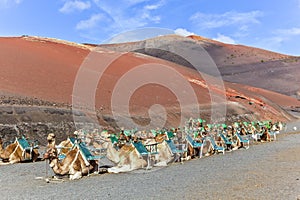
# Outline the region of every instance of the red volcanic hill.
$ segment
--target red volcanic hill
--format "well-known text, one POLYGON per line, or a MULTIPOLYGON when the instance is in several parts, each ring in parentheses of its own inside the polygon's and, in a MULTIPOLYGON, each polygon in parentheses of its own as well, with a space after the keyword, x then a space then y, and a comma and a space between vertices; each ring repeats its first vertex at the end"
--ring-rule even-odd
MULTIPOLYGON (((239 45, 226 44, 199 36, 190 36, 187 38, 175 35, 163 36, 141 41, 128 43, 104 45, 103 47, 121 51, 134 51, 160 58, 185 66, 192 67, 191 63, 180 57, 171 53, 170 51, 165 51, 158 48, 151 48, 151 46, 161 47, 160 42, 164 41, 163 45, 165 49, 177 49, 179 50, 186 46, 200 52, 204 50, 208 53, 217 66, 222 77, 226 81, 244 84, 277 92, 291 96, 300 91, 299 84, 300 86, 300 57, 290 56, 277 53, 257 48, 239 45)), ((216 75, 207 69, 201 69, 206 73, 213 75, 216 75)), ((191 50, 184 50, 187 52, 191 50)))
MULTIPOLYGON (((127 121, 134 120, 136 124, 144 125, 151 124, 149 118, 163 120, 164 113, 167 120, 166 126, 179 126, 181 118, 198 117, 208 118, 214 115, 214 120, 219 121, 225 120, 230 121, 247 119, 252 120, 257 119, 292 120, 295 119, 282 108, 300 107, 299 101, 292 97, 262 89, 239 83, 222 82, 225 87, 221 87, 219 78, 210 73, 210 68, 203 67, 204 71, 199 72, 191 67, 183 67, 191 60, 198 60, 195 50, 186 49, 180 56, 159 46, 163 42, 170 41, 168 48, 176 48, 181 45, 197 47, 199 51, 203 50, 198 41, 172 35, 134 43, 104 45, 96 47, 52 39, 35 37, 22 37, 0 38, 0 86, 2 107, 9 106, 52 107, 69 110, 75 99, 77 108, 88 116, 95 110, 100 123, 111 126, 118 126, 118 120, 125 122, 124 127, 127 121), (171 58, 182 62, 170 62, 171 58), (200 116, 195 110, 200 107, 200 116), (225 110, 226 117, 220 112, 225 110), (163 107, 152 107, 158 104, 163 107), (152 54, 156 57, 148 56, 152 54), (150 113, 149 108, 153 108, 150 113), (162 111, 166 110, 166 114, 162 111)), ((285 62, 292 57, 276 54, 268 53, 258 54, 264 50, 257 50, 256 64, 263 58, 265 63, 276 61, 285 62)), ((201 40, 208 52, 214 52, 218 50, 208 49, 215 45, 220 45, 215 48, 234 48, 224 46, 220 43, 201 40)), ((223 75, 222 69, 229 67, 233 72, 231 77, 238 76, 233 69, 240 70, 239 66, 219 66, 223 58, 218 58, 216 63, 223 75)), ((240 47, 226 52, 230 53, 237 51, 246 55, 247 47, 240 47)), ((47 120, 42 118, 49 115, 36 114, 36 118, 31 117, 32 121, 47 120)), ((251 64, 252 57, 240 61, 243 65, 251 64)), ((6 123, 15 123, 15 121, 0 119, 6 123)), ((286 67, 286 74, 292 73, 286 67)), ((19 123, 25 120, 17 117, 19 123)), ((59 120, 64 120, 61 113, 59 120)), ((234 58, 236 63, 240 59, 234 58)), ((262 81, 269 81, 267 77, 262 81)), ((210 57, 217 56, 218 52, 210 57)), ((232 78, 230 82, 236 82, 232 78)))
POLYGON ((261 49, 240 45, 236 45, 226 44, 209 40, 194 36, 189 37, 202 44, 216 63, 221 73, 224 80, 266 89, 288 95, 295 95, 300 89, 300 57, 285 55, 261 49))

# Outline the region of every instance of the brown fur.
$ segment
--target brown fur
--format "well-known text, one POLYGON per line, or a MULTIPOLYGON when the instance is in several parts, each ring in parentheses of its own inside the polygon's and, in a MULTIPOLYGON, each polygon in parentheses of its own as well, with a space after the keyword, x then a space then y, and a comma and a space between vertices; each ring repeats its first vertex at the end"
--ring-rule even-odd
POLYGON ((165 134, 157 134, 155 138, 155 141, 158 143, 162 143, 163 141, 168 139, 167 135, 165 134))
POLYGON ((172 152, 169 150, 168 145, 165 141, 167 139, 167 135, 165 134, 159 134, 154 138, 156 139, 149 139, 144 142, 144 144, 149 145, 153 144, 157 144, 157 148, 158 154, 155 155, 155 159, 156 165, 167 165, 171 160, 172 162, 172 152))
POLYGON ((271 141, 271 137, 267 129, 266 128, 261 136, 261 141, 271 141))
MULTIPOLYGON (((23 154, 22 156, 22 151, 21 147, 17 144, 17 141, 9 145, 4 149, 3 148, 3 142, 1 138, 0 141, 0 157, 2 160, 2 162, 12 164, 24 161, 23 154)), ((32 154, 32 160, 34 163, 37 159, 39 155, 39 153, 37 149, 33 149, 32 154)), ((30 157, 30 156, 29 152, 26 152, 25 156, 26 158, 30 157)))
POLYGON ((87 174, 94 169, 92 165, 87 166, 78 148, 75 148, 70 151, 66 153, 66 157, 61 161, 59 163, 58 158, 58 152, 56 148, 55 147, 55 135, 53 134, 49 134, 47 138, 48 142, 47 149, 47 154, 45 154, 45 157, 49 159, 49 164, 53 171, 56 175, 68 175, 70 176, 70 180, 78 179, 87 174))
MULTIPOLYGON (((191 157, 192 158, 193 158, 199 155, 200 151, 200 148, 193 148, 189 143, 188 146, 188 151, 187 155, 191 157)), ((209 140, 205 141, 203 148, 202 154, 205 155, 210 155, 212 150, 210 142, 208 141, 209 140)))
POLYGON ((0 139, 0 159, 1 157, 2 161, 7 162, 9 161, 10 154, 11 155, 13 152, 17 146, 17 144, 15 143, 9 144, 4 150, 3 147, 3 142, 1 138, 0 139))
POLYGON ((130 171, 137 169, 142 168, 147 166, 147 162, 144 159, 140 157, 137 151, 133 145, 131 144, 126 144, 121 147, 119 151, 116 150, 113 146, 111 142, 107 142, 107 158, 113 162, 117 164, 117 166, 108 169, 108 172, 112 173, 116 173, 130 171))
POLYGON ((62 154, 66 155, 71 149, 73 146, 72 142, 68 139, 63 141, 57 146, 61 148, 59 153, 62 154))

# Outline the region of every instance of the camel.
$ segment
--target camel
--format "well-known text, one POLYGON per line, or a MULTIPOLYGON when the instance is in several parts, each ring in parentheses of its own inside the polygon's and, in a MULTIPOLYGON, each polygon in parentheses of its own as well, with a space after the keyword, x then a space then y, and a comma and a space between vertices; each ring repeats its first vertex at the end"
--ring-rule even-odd
POLYGON ((278 122, 277 124, 279 131, 282 131, 285 126, 286 128, 286 124, 282 123, 283 122, 278 122))
POLYGON ((62 141, 59 145, 56 146, 59 155, 65 155, 71 150, 74 145, 75 140, 73 138, 69 138, 68 136, 67 140, 62 141))
MULTIPOLYGON (((106 157, 111 161, 117 165, 108 169, 108 173, 115 173, 126 172, 146 167, 147 163, 140 154, 137 150, 132 143, 128 142, 123 143, 121 147, 117 150, 109 139, 109 135, 101 134, 102 138, 102 144, 97 143, 93 143, 93 146, 97 149, 102 148, 107 149, 106 157)), ((153 139, 148 140, 144 143, 147 144, 161 142, 158 145, 158 153, 156 156, 156 160, 158 161, 157 165, 166 165, 172 159, 172 155, 168 148, 166 143, 162 142, 163 138, 161 138, 156 141, 153 139)), ((136 140, 135 136, 133 140, 136 140)))
POLYGON ((265 128, 261 136, 260 137, 260 138, 262 142, 266 141, 270 142, 271 141, 271 137, 269 132, 268 129, 265 128))
MULTIPOLYGON (((199 155, 200 147, 199 149, 193 148, 189 143, 187 149, 188 150, 187 153, 188 157, 191 158, 191 159, 196 157, 196 155, 199 155)), ((204 151, 201 153, 207 155, 208 155, 209 150, 208 149, 206 145, 205 153, 203 153, 204 151)), ((206 142, 205 144, 207 144, 206 142)), ((204 150, 204 147, 203 148, 204 150)))
MULTIPOLYGON (((82 130, 76 131, 75 130, 74 135, 76 135, 76 138, 68 137, 67 139, 59 143, 60 144, 56 146, 59 155, 65 155, 71 150, 74 145, 75 141, 78 140, 77 138, 80 138, 80 141, 82 141, 88 146, 94 145, 95 142, 96 144, 96 140, 100 138, 101 140, 101 134, 100 136, 97 132, 97 129, 96 129, 91 133, 84 134, 84 131, 82 130)), ((100 133, 103 134, 104 134, 104 132, 100 133)))
POLYGON ((273 131, 277 133, 278 133, 283 130, 283 126, 282 122, 276 122, 278 123, 274 123, 271 128, 271 131, 273 131))
POLYGON ((258 132, 255 126, 251 124, 249 124, 248 131, 249 134, 251 134, 251 136, 255 141, 259 141, 258 140, 259 137, 258 132))
POLYGON ((47 137, 48 144, 47 146, 47 150, 44 156, 45 159, 49 159, 49 165, 52 169, 55 174, 61 176, 65 175, 69 175, 69 180, 73 180, 82 178, 82 176, 90 174, 88 173, 96 168, 91 164, 83 157, 82 153, 78 147, 74 148, 68 152, 67 152, 65 157, 63 160, 59 161, 58 156, 58 151, 56 147, 55 146, 55 135, 50 133, 47 137))
POLYGON ((16 155, 13 154, 17 154, 17 152, 15 150, 17 146, 17 144, 15 143, 9 144, 4 150, 3 147, 3 142, 1 138, 0 139, 0 157, 4 163, 11 164, 16 163, 21 161, 19 159, 15 159, 16 155))
POLYGON ((114 148, 112 143, 107 141, 106 145, 107 149, 107 153, 106 157, 110 160, 116 164, 116 166, 108 169, 108 173, 113 173, 128 172, 130 171, 142 168, 145 166, 147 166, 147 162, 142 158, 132 143, 127 143, 122 146, 118 151, 114 148))
POLYGON ((158 154, 155 155, 155 162, 156 160, 155 166, 167 166, 167 164, 173 160, 172 152, 170 150, 167 143, 164 141, 169 139, 167 135, 168 134, 159 134, 153 139, 149 139, 144 142, 145 145, 157 144, 157 148, 158 154))
POLYGON ((37 148, 31 147, 27 147, 27 148, 23 146, 22 142, 24 141, 28 142, 24 139, 18 139, 16 138, 15 142, 9 145, 4 149, 3 148, 3 142, 1 138, 0 139, 0 158, 2 159, 2 163, 0 164, 12 164, 22 162, 29 159, 30 160, 34 162, 38 159, 39 153, 37 148))
POLYGON ((206 136, 209 135, 207 132, 205 132, 201 134, 199 132, 198 136, 193 140, 195 141, 203 144, 202 151, 202 155, 201 156, 200 154, 201 148, 193 148, 189 142, 186 143, 188 143, 187 150, 187 154, 188 158, 194 158, 199 155, 200 159, 202 156, 203 155, 208 156, 210 156, 213 152, 213 150, 212 145, 210 141, 206 139, 206 136))

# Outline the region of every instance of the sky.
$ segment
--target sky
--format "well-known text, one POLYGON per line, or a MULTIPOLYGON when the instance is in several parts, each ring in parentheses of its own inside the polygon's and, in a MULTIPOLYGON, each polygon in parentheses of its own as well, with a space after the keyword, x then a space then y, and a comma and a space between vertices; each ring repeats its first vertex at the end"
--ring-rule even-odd
MULTIPOLYGON (((184 36, 194 34, 227 43, 251 46, 267 49, 273 51, 287 54, 300 56, 300 0, 242 0, 193 0, 189 1, 177 0, 0 0, 0 36, 14 36, 29 35, 56 38, 81 43, 90 43, 99 44, 104 43, 120 33, 151 27, 154 31, 158 29, 167 31, 159 31, 158 35, 169 33, 169 30, 184 36)), ((126 36, 129 41, 130 34, 126 36)), ((130 37, 134 37, 133 33, 130 37)))

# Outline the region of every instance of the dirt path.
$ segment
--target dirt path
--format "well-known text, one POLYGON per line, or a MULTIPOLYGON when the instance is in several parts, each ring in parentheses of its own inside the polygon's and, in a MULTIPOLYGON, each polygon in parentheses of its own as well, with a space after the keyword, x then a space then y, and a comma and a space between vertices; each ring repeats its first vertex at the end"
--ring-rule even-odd
POLYGON ((42 180, 36 180, 34 177, 45 176, 45 162, 16 164, 8 166, 0 166, 0 187, 1 199, 112 199, 216 199, 297 199, 300 195, 300 134, 285 134, 280 136, 276 142, 253 145, 247 150, 242 149, 223 155, 217 155, 200 159, 189 161, 182 164, 173 164, 164 168, 154 168, 148 171, 140 170, 129 173, 119 174, 112 174, 94 175, 75 181, 68 181, 53 183, 47 183, 42 180))

